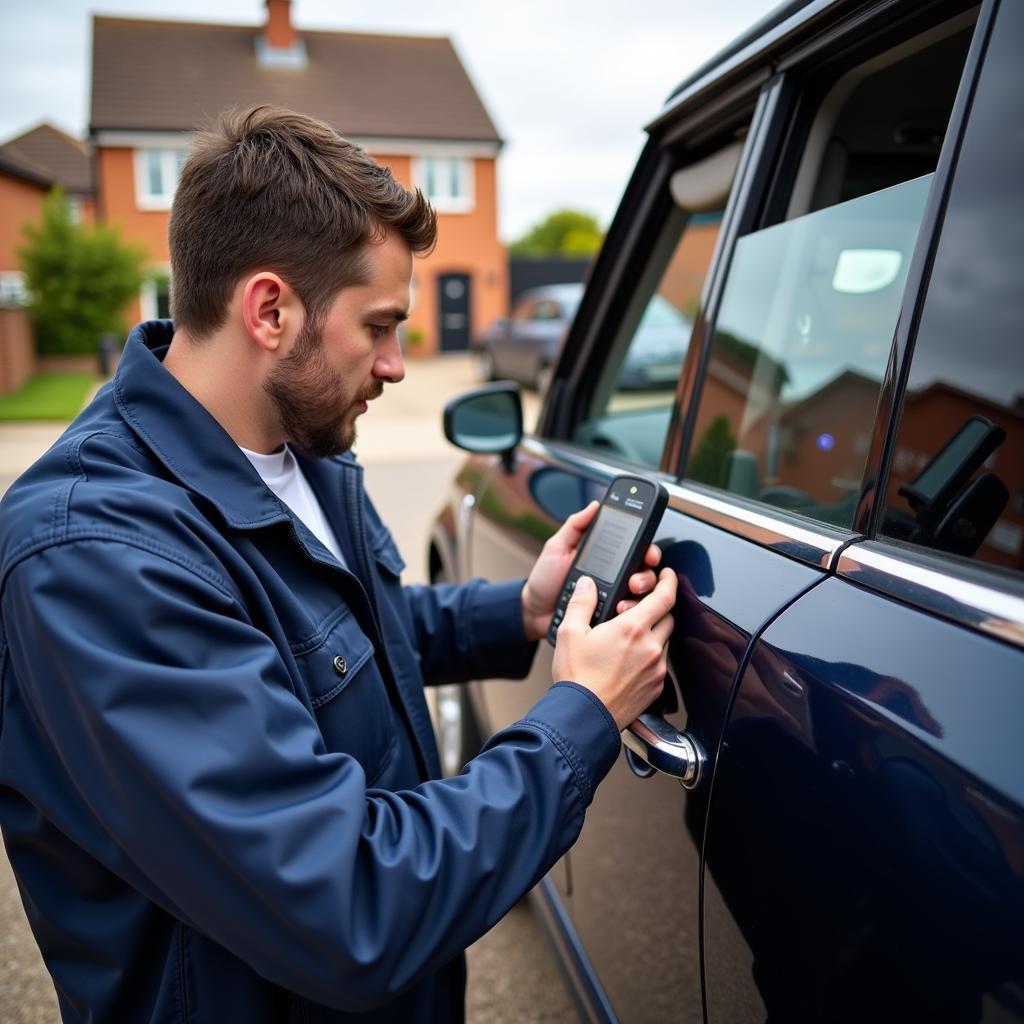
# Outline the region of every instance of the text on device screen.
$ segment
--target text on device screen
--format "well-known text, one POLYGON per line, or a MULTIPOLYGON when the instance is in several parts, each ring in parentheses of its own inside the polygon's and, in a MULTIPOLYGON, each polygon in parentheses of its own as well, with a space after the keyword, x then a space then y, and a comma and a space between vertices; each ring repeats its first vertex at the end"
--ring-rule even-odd
POLYGON ((624 512, 602 504, 596 522, 585 544, 576 567, 586 574, 595 576, 605 581, 614 581, 641 526, 642 517, 624 512))

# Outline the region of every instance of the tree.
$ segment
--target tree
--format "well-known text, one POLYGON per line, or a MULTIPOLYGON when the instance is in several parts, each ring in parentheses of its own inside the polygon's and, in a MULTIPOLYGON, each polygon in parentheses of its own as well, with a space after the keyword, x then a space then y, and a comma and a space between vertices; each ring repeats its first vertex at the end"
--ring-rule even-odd
POLYGON ((603 239, 603 234, 596 219, 591 214, 569 209, 564 209, 552 213, 509 246, 510 255, 521 258, 536 259, 555 257, 589 257, 599 249, 603 239))
POLYGON ((107 332, 122 334, 124 327, 122 312, 127 302, 137 294, 144 277, 142 268, 145 256, 142 249, 122 242, 116 230, 108 227, 92 227, 75 223, 70 206, 62 190, 56 187, 44 201, 40 225, 24 225, 23 232, 28 242, 18 251, 32 298, 28 311, 34 324, 37 350, 42 354, 90 354, 95 352, 101 335, 107 332))

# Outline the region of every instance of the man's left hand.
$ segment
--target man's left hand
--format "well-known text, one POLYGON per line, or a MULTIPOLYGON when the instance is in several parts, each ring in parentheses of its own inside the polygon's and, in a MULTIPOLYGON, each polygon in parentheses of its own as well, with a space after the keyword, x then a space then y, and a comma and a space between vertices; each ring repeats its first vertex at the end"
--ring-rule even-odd
MULTIPOLYGON (((546 636, 557 599, 582 538, 598 511, 599 503, 593 500, 588 506, 568 517, 556 533, 549 538, 529 575, 521 596, 525 632, 528 640, 533 641, 546 636)), ((629 590, 638 597, 650 592, 655 586, 656 576, 653 570, 660 562, 662 556, 659 548, 652 544, 647 550, 644 561, 648 568, 632 575, 629 581, 629 590)), ((619 613, 628 605, 624 600, 617 609, 619 613)))

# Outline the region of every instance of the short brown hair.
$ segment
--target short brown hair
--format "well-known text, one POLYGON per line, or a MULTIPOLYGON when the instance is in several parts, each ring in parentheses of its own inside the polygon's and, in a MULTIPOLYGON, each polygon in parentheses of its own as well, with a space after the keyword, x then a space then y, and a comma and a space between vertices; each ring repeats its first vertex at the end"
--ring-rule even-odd
POLYGON ((262 268, 275 271, 293 288, 311 319, 324 314, 339 289, 366 280, 365 244, 397 230, 415 254, 426 253, 435 245, 437 216, 419 189, 408 191, 370 155, 322 121, 284 109, 262 106, 243 112, 224 112, 214 126, 199 132, 182 171, 172 208, 169 233, 172 276, 172 314, 178 327, 200 339, 224 325, 231 292, 245 274, 262 268))

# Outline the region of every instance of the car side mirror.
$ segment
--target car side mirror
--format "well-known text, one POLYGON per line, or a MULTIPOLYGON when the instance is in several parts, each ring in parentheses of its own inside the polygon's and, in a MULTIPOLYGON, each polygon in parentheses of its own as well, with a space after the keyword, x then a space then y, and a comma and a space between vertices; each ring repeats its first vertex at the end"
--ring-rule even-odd
POLYGON ((455 446, 477 454, 500 454, 506 471, 511 472, 514 467, 514 453, 523 435, 523 418, 521 398, 518 385, 508 382, 497 382, 458 396, 448 402, 444 409, 443 422, 445 436, 455 446))

